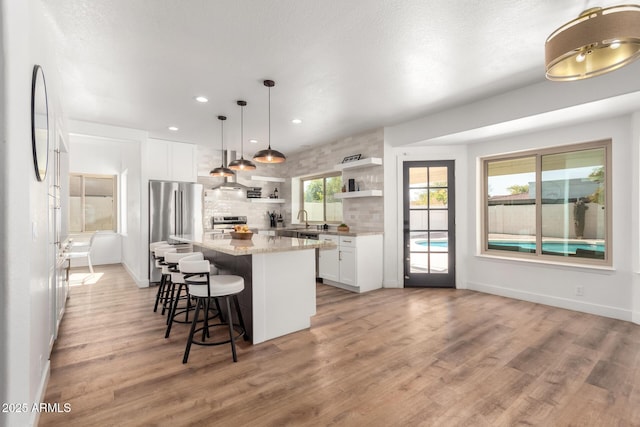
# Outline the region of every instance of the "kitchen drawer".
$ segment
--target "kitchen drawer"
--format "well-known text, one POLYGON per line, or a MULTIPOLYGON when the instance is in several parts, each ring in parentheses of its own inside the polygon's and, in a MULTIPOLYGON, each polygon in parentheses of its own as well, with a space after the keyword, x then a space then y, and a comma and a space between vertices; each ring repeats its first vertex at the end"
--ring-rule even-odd
POLYGON ((337 245, 339 245, 339 237, 334 235, 319 234, 319 240, 326 241, 330 241, 337 245))
POLYGON ((344 247, 355 247, 356 245, 356 238, 351 236, 341 236, 339 237, 339 241, 340 247, 346 246, 344 247))

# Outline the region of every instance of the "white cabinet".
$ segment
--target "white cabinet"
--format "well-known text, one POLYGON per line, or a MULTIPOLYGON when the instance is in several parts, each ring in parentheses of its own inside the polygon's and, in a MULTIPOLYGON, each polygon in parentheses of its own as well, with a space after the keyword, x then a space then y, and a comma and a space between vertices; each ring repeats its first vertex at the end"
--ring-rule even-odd
POLYGON ((350 247, 340 246, 339 261, 339 272, 340 282, 346 285, 357 286, 357 265, 356 248, 350 247))
POLYGON ((337 245, 336 249, 326 250, 328 249, 319 250, 319 275, 325 283, 345 289, 357 292, 363 292, 382 287, 382 235, 348 236, 325 235, 321 234, 318 239, 331 241, 337 245))
POLYGON ((319 240, 323 240, 335 243, 337 247, 334 249, 325 249, 319 250, 318 259, 318 268, 319 276, 325 280, 329 280, 337 282, 339 281, 339 237, 332 235, 319 235, 319 240))
POLYGON ((163 140, 153 139, 149 138, 147 142, 147 164, 148 178, 154 180, 164 180, 188 182, 197 182, 197 149, 196 145, 163 140))

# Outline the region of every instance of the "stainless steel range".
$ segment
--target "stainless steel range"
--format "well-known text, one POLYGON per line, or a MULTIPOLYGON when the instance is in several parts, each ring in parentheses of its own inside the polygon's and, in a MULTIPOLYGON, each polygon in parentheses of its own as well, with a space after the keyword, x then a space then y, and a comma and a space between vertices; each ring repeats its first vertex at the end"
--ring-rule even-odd
POLYGON ((212 219, 212 233, 223 233, 233 231, 233 227, 236 225, 247 225, 247 216, 213 216, 212 219))

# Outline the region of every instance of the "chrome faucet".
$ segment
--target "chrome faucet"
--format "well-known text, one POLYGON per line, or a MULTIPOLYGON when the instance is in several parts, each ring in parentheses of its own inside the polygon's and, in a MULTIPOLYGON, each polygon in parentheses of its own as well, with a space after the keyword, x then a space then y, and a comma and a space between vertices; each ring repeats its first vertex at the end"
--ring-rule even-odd
POLYGON ((302 219, 304 219, 305 224, 305 228, 309 228, 308 219, 308 212, 305 210, 303 209, 299 211, 297 217, 298 220, 301 220, 301 216, 302 214, 302 219))

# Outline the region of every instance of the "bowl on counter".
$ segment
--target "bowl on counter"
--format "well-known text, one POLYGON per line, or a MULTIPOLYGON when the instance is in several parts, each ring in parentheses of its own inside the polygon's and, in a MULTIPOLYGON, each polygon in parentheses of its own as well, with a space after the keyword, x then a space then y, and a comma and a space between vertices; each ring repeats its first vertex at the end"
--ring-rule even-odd
POLYGON ((231 235, 232 239, 245 240, 251 240, 254 233, 250 232, 240 232, 232 231, 228 233, 231 235))

